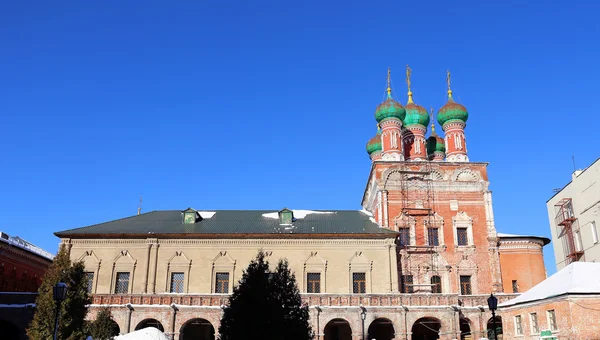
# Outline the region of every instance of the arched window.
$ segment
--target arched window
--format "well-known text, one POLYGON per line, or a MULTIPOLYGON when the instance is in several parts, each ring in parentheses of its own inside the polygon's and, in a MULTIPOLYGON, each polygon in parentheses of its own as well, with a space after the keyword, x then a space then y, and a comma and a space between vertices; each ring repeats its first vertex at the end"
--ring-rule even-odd
POLYGON ((442 292, 441 277, 436 275, 431 277, 432 290, 432 294, 433 293, 441 294, 442 292))

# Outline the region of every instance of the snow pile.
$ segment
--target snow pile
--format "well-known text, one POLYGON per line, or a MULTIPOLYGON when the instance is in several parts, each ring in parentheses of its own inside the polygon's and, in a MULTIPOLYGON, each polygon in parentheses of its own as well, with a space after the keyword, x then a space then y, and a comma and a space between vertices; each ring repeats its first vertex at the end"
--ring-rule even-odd
POLYGON ((378 224, 374 217, 373 217, 374 215, 370 212, 366 210, 364 208, 360 210, 360 212, 367 215, 368 217, 369 215, 369 220, 374 223, 377 224, 378 224))
MULTIPOLYGON (((319 211, 305 210, 292 210, 294 218, 299 219, 305 218, 307 215, 312 214, 332 214, 336 212, 319 211)), ((279 212, 273 212, 271 213, 267 213, 261 215, 266 218, 277 219, 279 218, 279 212)))
POLYGON ((156 328, 152 327, 148 327, 143 329, 142 329, 126 334, 118 336, 113 339, 117 340, 169 340, 169 338, 162 332, 156 328))
POLYGON ((216 213, 217 212, 203 211, 198 211, 198 212, 203 219, 208 219, 213 217, 216 213))

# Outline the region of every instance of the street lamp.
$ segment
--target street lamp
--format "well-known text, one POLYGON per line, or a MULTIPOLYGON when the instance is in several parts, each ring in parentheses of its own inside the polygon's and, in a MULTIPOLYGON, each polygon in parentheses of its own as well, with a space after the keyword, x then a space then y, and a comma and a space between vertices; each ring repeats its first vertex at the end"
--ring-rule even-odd
POLYGON ((362 328, 362 340, 366 339, 365 338, 365 334, 364 325, 366 317, 366 308, 362 306, 360 306, 361 310, 362 328))
POLYGON ((492 319, 494 336, 494 340, 498 339, 497 338, 496 322, 495 311, 497 309, 497 305, 498 299, 491 293, 490 297, 487 300, 489 309, 491 310, 492 315, 492 319))
POLYGON ((58 324, 61 303, 66 299, 68 286, 63 282, 58 282, 53 288, 53 297, 56 304, 55 325, 54 331, 54 335, 53 340, 57 340, 58 324))

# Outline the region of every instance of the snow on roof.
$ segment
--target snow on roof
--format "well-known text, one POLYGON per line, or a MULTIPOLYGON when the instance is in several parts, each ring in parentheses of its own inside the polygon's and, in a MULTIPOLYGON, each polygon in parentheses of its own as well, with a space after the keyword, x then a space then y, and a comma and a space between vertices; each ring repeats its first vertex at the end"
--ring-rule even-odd
POLYGON ((600 294, 600 263, 586 262, 574 262, 559 271, 514 299, 498 305, 500 307, 506 307, 524 303, 547 299, 566 294, 600 294))
POLYGON ((529 235, 521 235, 511 234, 501 233, 497 233, 497 236, 501 238, 535 238, 543 240, 545 246, 546 245, 550 243, 550 239, 546 237, 541 236, 529 235))
POLYGON ((53 261, 54 255, 48 252, 17 236, 11 236, 4 232, 0 231, 0 241, 7 243, 11 245, 22 249, 53 261))
MULTIPOLYGON (((336 212, 321 211, 305 210, 293 210, 292 209, 294 218, 298 218, 301 219, 306 217, 307 215, 312 214, 332 214, 336 212)), ((278 219, 279 217, 279 212, 274 212, 270 213, 266 213, 262 215, 263 217, 267 218, 278 219)))
POLYGON ((152 327, 148 327, 136 331, 115 337, 114 340, 169 340, 169 338, 162 332, 156 328, 152 327))

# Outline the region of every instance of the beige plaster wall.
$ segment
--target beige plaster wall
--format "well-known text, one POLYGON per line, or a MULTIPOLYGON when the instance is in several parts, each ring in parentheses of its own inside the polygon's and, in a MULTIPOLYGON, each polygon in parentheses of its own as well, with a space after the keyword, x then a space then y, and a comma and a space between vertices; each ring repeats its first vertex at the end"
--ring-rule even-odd
POLYGON ((301 292, 306 292, 305 273, 310 272, 321 272, 321 293, 352 293, 352 272, 366 272, 366 293, 382 293, 397 292, 398 288, 397 279, 396 256, 393 238, 385 239, 125 239, 66 239, 62 242, 70 246, 71 259, 84 261, 87 271, 95 273, 92 292, 100 294, 114 293, 117 272, 130 272, 129 293, 162 293, 169 292, 171 272, 185 272, 184 293, 198 293, 203 294, 214 293, 214 278, 216 272, 230 272, 230 282, 229 293, 241 277, 243 271, 261 248, 267 252, 269 261, 274 269, 279 258, 287 258, 291 268, 295 273, 301 292))

